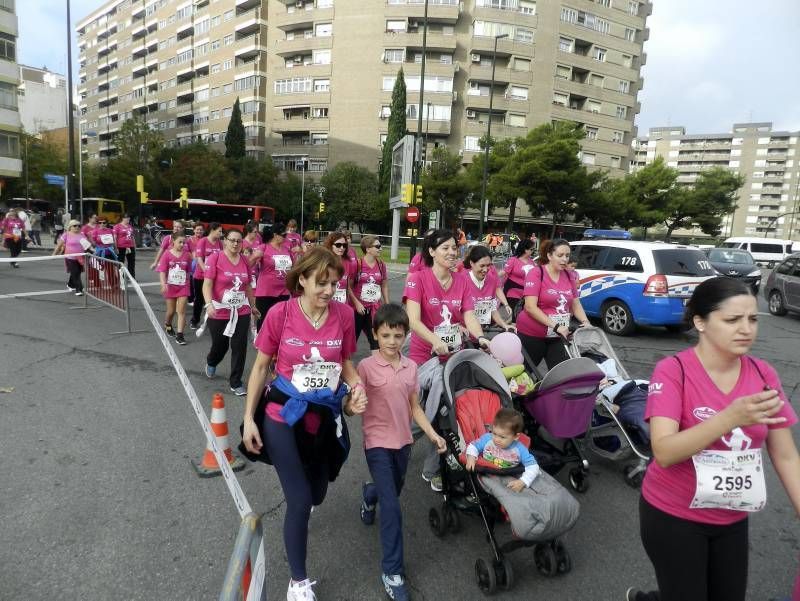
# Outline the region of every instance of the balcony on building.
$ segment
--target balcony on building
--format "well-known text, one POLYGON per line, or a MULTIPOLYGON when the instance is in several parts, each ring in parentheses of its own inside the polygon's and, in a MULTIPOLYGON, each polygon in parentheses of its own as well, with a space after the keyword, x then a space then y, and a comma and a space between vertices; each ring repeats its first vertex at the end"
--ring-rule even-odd
POLYGON ((131 36, 132 40, 138 40, 145 37, 147 33, 147 29, 144 24, 135 26, 131 30, 131 36))
POLYGON ((476 0, 475 7, 473 15, 475 19, 498 22, 512 22, 521 25, 534 28, 538 26, 538 17, 535 13, 535 2, 531 1, 526 4, 521 6, 519 0, 476 0))
POLYGON ((251 10, 237 15, 237 21, 233 28, 238 39, 254 34, 260 31, 262 27, 266 27, 267 23, 266 19, 262 18, 261 9, 257 8, 251 10))
POLYGON ((237 11, 243 12, 251 9, 261 5, 261 0, 236 0, 235 6, 237 11))
POLYGON ((140 59, 146 57, 147 53, 147 44, 143 43, 135 47, 131 48, 130 53, 134 61, 135 60, 140 59))
POLYGON ((283 2, 286 6, 286 11, 279 11, 277 15, 273 17, 272 22, 276 27, 285 31, 303 26, 312 27, 314 22, 331 22, 334 16, 334 7, 315 7, 313 2, 305 2, 303 6, 298 8, 299 2, 283 2))
POLYGON ((180 26, 176 30, 176 39, 179 41, 184 40, 193 36, 194 34, 194 26, 191 22, 180 26))
POLYGON ((103 29, 102 29, 97 32, 97 42, 104 40, 113 35, 117 33, 117 27, 116 23, 108 25, 103 29))
POLYGON ((116 42, 112 42, 112 43, 104 45, 99 47, 97 54, 98 58, 108 55, 117 50, 117 46, 116 42))
MULTIPOLYGON (((421 23, 424 19, 425 5, 425 0, 390 0, 386 3, 384 13, 388 19, 399 19, 406 18, 413 19, 421 23)), ((457 22, 461 11, 460 0, 428 0, 428 23, 441 23, 453 25, 457 22)))
POLYGON ((98 102, 98 108, 102 109, 117 104, 118 100, 117 94, 112 95, 107 98, 100 99, 98 102))
POLYGON ((313 29, 299 29, 287 33, 287 35, 293 35, 293 39, 287 39, 279 40, 275 49, 275 53, 280 56, 292 56, 305 54, 314 50, 321 49, 328 49, 332 48, 332 36, 316 36, 313 29))
POLYGON ((303 134, 292 134, 282 134, 279 141, 280 153, 285 154, 302 154, 310 158, 327 158, 329 154, 328 134, 324 133, 314 134, 315 133, 303 134))
POLYGON ((185 83, 193 79, 195 75, 194 68, 189 67, 179 70, 176 74, 176 80, 177 84, 185 83))
MULTIPOLYGON (((467 110, 472 110, 478 112, 488 112, 490 97, 487 85, 476 89, 474 88, 470 89, 464 94, 463 99, 464 105, 467 110)), ((492 113, 504 113, 508 111, 512 103, 510 99, 506 97, 504 87, 495 86, 492 101, 492 113)))
MULTIPOLYGON (((493 110, 493 114, 491 132, 492 138, 500 139, 513 138, 525 135, 528 131, 527 127, 516 127, 506 124, 503 114, 499 115, 493 110)), ((465 123, 464 134, 470 136, 485 136, 487 130, 489 111, 481 112, 467 110, 465 114, 466 119, 465 123)))
POLYGON ((263 52, 266 52, 266 47, 262 45, 260 34, 255 34, 236 41, 234 52, 234 57, 238 60, 246 60, 254 58, 258 56, 263 52))
POLYGON ((195 65, 194 69, 195 79, 200 79, 208 77, 210 73, 210 61, 205 61, 205 62, 195 65))
POLYGON ((142 4, 138 4, 136 5, 132 5, 131 14, 131 21, 141 20, 139 19, 144 20, 146 13, 146 7, 142 4))
POLYGON ((176 102, 179 107, 182 105, 191 104, 194 100, 194 92, 193 87, 191 82, 187 83, 177 88, 176 93, 176 102))
MULTIPOLYGON (((421 50, 423 46, 423 39, 422 26, 420 25, 413 28, 409 27, 406 31, 399 30, 395 31, 387 31, 384 35, 384 44, 388 47, 404 47, 413 50, 417 49, 421 50)), ((433 30, 429 26, 426 43, 427 50, 435 52, 447 52, 452 53, 456 51, 457 41, 456 35, 433 30)))
MULTIPOLYGON (((509 61, 503 57, 498 57, 498 63, 495 69, 494 80, 496 84, 508 84, 510 83, 531 86, 533 79, 532 72, 510 69, 508 65, 509 61)), ((492 69, 491 65, 480 64, 480 62, 471 62, 468 71, 469 80, 484 83, 490 83, 492 80, 492 69)))

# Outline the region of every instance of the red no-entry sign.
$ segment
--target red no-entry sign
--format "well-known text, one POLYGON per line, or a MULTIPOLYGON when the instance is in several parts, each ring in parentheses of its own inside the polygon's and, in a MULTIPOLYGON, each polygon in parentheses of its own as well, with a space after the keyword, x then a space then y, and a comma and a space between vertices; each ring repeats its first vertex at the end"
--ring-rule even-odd
POLYGON ((406 211, 406 220, 411 223, 414 223, 418 221, 420 214, 418 207, 409 207, 406 211))

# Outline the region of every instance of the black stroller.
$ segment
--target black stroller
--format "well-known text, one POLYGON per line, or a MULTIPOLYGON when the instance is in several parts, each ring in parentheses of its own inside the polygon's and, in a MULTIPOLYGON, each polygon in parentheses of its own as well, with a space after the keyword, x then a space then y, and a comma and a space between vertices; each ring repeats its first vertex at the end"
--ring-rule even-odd
MULTIPOLYGON (((499 588, 510 590, 514 582, 512 565, 505 554, 522 547, 534 547, 534 562, 542 574, 549 576, 568 572, 571 568, 570 556, 564 545, 558 538, 573 527, 579 514, 579 505, 569 492, 547 473, 541 472, 531 486, 530 503, 517 493, 524 506, 517 505, 513 511, 498 500, 505 488, 497 479, 485 479, 489 475, 517 477, 523 472, 522 466, 502 470, 479 459, 476 473, 465 470, 464 444, 475 440, 488 431, 498 409, 513 406, 507 383, 497 362, 484 352, 477 350, 463 350, 453 355, 446 364, 443 371, 445 393, 436 415, 434 426, 447 441, 449 452, 441 457, 442 488, 442 504, 429 509, 429 524, 436 537, 458 532, 461 526, 460 512, 481 517, 492 553, 488 559, 479 558, 474 565, 478 587, 487 595, 499 588), (511 521, 513 538, 500 545, 495 532, 496 524, 511 521), (523 529, 513 520, 522 514, 526 517, 523 529), (490 495, 489 488, 496 491, 490 495)), ((529 447, 529 439, 519 441, 529 447)))

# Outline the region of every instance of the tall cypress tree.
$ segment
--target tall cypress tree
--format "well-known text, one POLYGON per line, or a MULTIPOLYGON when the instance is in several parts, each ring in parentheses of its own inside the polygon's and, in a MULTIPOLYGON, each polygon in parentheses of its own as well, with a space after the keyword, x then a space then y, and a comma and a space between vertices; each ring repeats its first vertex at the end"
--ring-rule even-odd
POLYGON ((233 106, 231 117, 227 130, 225 142, 225 157, 231 159, 239 159, 245 157, 246 153, 245 146, 245 131, 242 119, 238 96, 233 106))
POLYGON ((381 192, 388 192, 391 180, 392 154, 393 146, 407 133, 406 124, 406 86, 402 67, 398 73, 392 92, 391 113, 389 118, 387 139, 383 147, 379 184, 381 192))

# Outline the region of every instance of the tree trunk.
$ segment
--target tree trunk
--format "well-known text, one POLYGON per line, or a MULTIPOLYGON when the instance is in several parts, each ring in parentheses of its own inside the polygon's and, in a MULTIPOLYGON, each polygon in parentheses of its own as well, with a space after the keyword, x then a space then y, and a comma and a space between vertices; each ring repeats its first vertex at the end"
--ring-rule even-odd
POLYGON ((557 223, 558 219, 557 215, 554 214, 552 220, 553 218, 552 224, 550 238, 553 239, 555 238, 556 234, 557 223))
POLYGON ((517 202, 517 197, 513 197, 510 203, 509 210, 509 216, 507 230, 510 234, 513 230, 513 228, 516 210, 517 202))

